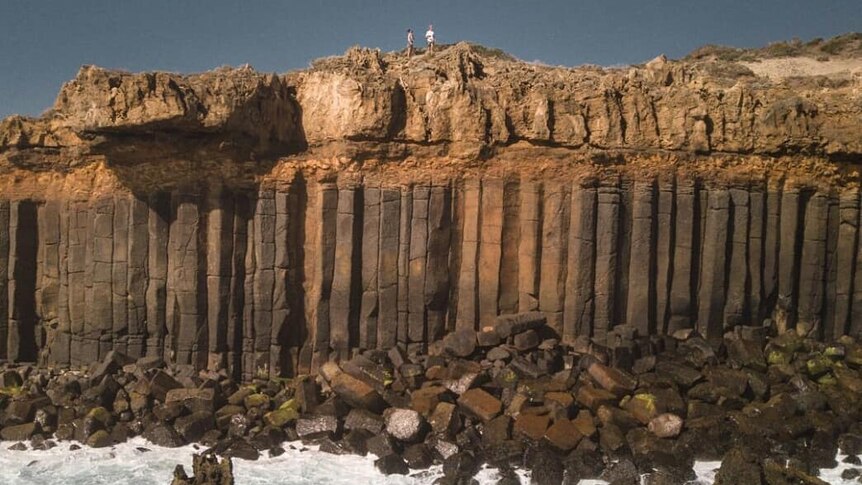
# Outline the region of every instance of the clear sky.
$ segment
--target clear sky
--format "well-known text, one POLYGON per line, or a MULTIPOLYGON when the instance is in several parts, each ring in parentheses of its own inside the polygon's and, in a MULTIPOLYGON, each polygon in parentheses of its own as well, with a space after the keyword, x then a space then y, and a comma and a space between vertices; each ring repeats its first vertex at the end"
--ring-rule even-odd
POLYGON ((433 21, 439 44, 467 40, 503 49, 522 59, 571 66, 587 63, 608 65, 644 62, 662 53, 677 58, 706 43, 749 47, 797 37, 804 40, 862 30, 862 0, 372 0, 0 0, 0 119, 12 113, 37 115, 52 104, 61 83, 73 77, 82 63, 137 71, 152 70, 191 72, 247 63, 262 71, 279 72, 304 67, 314 58, 341 53, 356 44, 390 50, 403 48, 405 28, 413 27, 420 47, 428 23, 433 21))

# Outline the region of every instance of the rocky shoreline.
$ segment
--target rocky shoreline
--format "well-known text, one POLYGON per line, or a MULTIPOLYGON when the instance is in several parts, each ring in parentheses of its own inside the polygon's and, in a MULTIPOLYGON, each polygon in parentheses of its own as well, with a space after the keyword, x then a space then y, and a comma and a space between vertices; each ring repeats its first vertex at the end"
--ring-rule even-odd
MULTIPOLYGON (((600 478, 614 484, 637 483, 642 474, 648 484, 675 484, 694 479, 693 460, 722 460, 716 484, 822 483, 816 470, 834 466, 838 448, 856 463, 862 448, 862 346, 847 336, 829 344, 798 336, 793 330, 778 335, 768 319, 763 326, 738 326, 721 340, 707 341, 690 329, 667 336, 640 337, 632 326, 617 326, 602 343, 581 339, 569 347, 552 338, 541 312, 498 316, 493 326, 477 331, 458 331, 431 345, 425 354, 409 354, 399 347, 362 352, 342 363, 326 362, 315 376, 235 382, 226 372, 196 371, 190 366, 168 365, 158 356, 134 360, 115 351, 85 371, 7 365, 2 372, 0 435, 10 449, 47 449, 73 440, 93 447, 108 447, 139 435, 159 446, 175 447, 194 442, 210 448, 195 463, 226 473, 211 455, 247 460, 283 453, 285 440, 317 444, 321 452, 377 455, 376 468, 388 475, 443 464, 444 484, 467 484, 483 464, 501 469, 502 483, 519 483, 514 468, 530 469, 533 484, 578 483, 580 479, 600 478)), ((187 478, 184 483, 209 483, 187 478)))

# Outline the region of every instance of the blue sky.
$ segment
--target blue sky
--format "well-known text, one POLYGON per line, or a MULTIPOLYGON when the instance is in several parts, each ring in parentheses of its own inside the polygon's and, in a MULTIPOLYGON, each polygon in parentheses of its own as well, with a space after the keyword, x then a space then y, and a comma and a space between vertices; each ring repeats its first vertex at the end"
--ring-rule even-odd
POLYGON ((416 29, 418 44, 429 21, 434 23, 439 43, 467 40, 503 49, 520 58, 564 65, 594 64, 610 65, 643 62, 661 53, 677 58, 703 44, 712 43, 746 47, 797 37, 804 40, 862 30, 862 1, 858 0, 475 0, 144 0, 0 0, 0 118, 13 113, 36 115, 51 105, 61 84, 72 77, 83 63, 138 71, 153 70, 191 72, 247 63, 262 71, 279 72, 304 67, 314 58, 341 53, 356 44, 390 50, 403 48, 405 28, 416 29))

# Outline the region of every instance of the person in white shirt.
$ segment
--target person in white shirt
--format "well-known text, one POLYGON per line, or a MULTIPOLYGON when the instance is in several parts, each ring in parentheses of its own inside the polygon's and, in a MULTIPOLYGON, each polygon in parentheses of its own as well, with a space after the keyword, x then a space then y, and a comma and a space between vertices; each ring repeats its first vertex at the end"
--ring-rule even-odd
POLYGON ((428 52, 433 53, 435 42, 435 35, 433 29, 433 25, 429 25, 428 30, 425 35, 426 42, 428 46, 428 52))
POLYGON ((408 59, 413 55, 414 51, 414 33, 411 29, 407 29, 407 55, 408 59))

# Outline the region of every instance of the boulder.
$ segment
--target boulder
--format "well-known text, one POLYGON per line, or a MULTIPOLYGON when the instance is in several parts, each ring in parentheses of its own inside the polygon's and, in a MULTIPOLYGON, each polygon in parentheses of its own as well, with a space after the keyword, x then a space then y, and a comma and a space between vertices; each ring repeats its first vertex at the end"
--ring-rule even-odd
POLYGON ((648 430, 656 436, 660 438, 672 438, 676 437, 681 433, 683 426, 683 419, 674 414, 669 413, 665 413, 657 416, 648 422, 648 430))
POLYGON ((532 312, 526 312, 514 314, 506 314, 497 316, 494 322, 494 329, 502 339, 506 339, 513 335, 524 332, 528 330, 539 328, 545 325, 547 320, 544 314, 540 312, 530 311, 532 312))
POLYGON ((516 334, 513 340, 515 348, 520 352, 524 352, 536 348, 540 342, 540 338, 538 334, 535 330, 527 330, 527 331, 516 334))
POLYGON ((174 428, 186 442, 192 443, 198 441, 204 434, 215 426, 215 421, 214 416, 211 412, 203 411, 198 411, 188 415, 177 418, 174 423, 174 428))
POLYGON ((212 454, 193 454, 193 477, 188 477, 182 465, 177 465, 174 472, 174 478, 170 485, 234 485, 234 479, 231 459, 227 457, 220 459, 212 454))
POLYGON ((467 390, 458 400, 458 404, 464 413, 481 420, 485 422, 489 421, 498 415, 502 410, 502 403, 496 398, 482 389, 478 388, 467 390))
POLYGON ((535 441, 539 441, 544 437, 550 422, 550 417, 547 415, 539 415, 527 414, 521 413, 514 422, 513 431, 514 435, 526 438, 535 441))
POLYGON ((40 430, 34 422, 4 427, 0 432, 0 436, 3 440, 10 441, 24 441, 28 440, 40 430))
POLYGON ((179 434, 171 425, 164 423, 159 423, 145 430, 142 436, 147 440, 156 445, 170 448, 177 447, 184 445, 185 443, 179 434))
POLYGON ((381 416, 364 409, 352 409, 348 414, 344 423, 344 427, 349 430, 364 430, 374 434, 380 433, 385 428, 385 422, 381 416))
POLYGON ((385 406, 385 403, 380 395, 373 387, 345 372, 341 372, 334 376, 331 381, 330 385, 333 391, 337 395, 346 403, 352 407, 365 409, 379 414, 385 406))
POLYGON ((598 362, 594 362, 588 367, 587 371, 590 377, 600 386, 618 397, 624 396, 633 392, 637 385, 637 380, 630 375, 620 370, 612 368, 598 362))
POLYGON ((470 356, 475 351, 477 344, 476 332, 471 330, 465 329, 452 332, 444 337, 443 344, 444 350, 451 355, 463 358, 470 356))
POLYGON ((327 415, 311 415, 299 418, 296 423, 296 431, 300 438, 305 439, 313 439, 327 437, 332 437, 338 433, 339 429, 339 424, 337 416, 327 415))
POLYGON ((554 448, 562 452, 567 452, 575 448, 583 437, 580 433, 578 429, 572 421, 564 418, 559 418, 545 432, 545 440, 554 448))
POLYGON ((411 409, 389 408, 384 414, 384 418, 386 425, 386 431, 393 437, 404 442, 415 442, 423 437, 425 429, 425 421, 421 414, 411 409))
POLYGON ((394 475, 392 474, 407 475, 409 472, 409 467, 402 457, 395 453, 392 453, 375 460, 374 464, 378 471, 385 475, 394 475))

